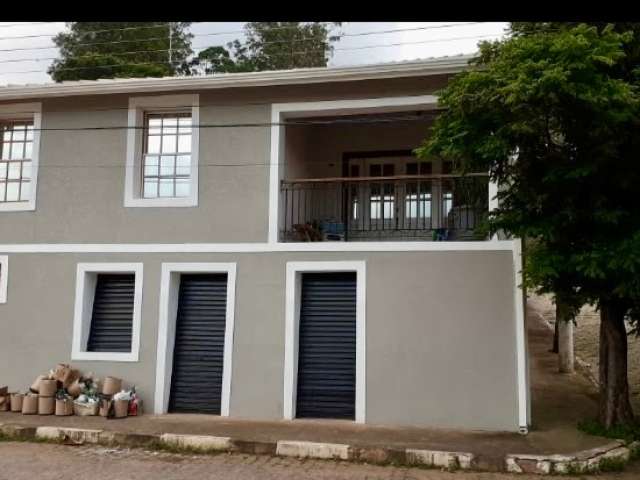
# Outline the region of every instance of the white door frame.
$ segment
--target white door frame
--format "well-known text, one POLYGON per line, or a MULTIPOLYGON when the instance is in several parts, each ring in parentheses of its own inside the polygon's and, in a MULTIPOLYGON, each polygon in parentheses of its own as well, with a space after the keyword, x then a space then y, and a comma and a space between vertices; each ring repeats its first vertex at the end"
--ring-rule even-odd
POLYGON ((163 263, 161 276, 160 305, 157 347, 156 378, 154 409, 155 414, 167 414, 170 393, 173 359, 180 278, 182 273, 227 273, 226 319, 225 328, 221 406, 221 416, 229 416, 230 404, 235 305, 236 263, 163 263))
POLYGON ((360 423, 365 423, 366 403, 366 261, 311 261, 307 262, 287 262, 286 268, 285 349, 284 378, 284 419, 293 420, 296 414, 299 332, 301 273, 309 272, 355 272, 357 284, 356 293, 356 375, 355 422, 360 423))

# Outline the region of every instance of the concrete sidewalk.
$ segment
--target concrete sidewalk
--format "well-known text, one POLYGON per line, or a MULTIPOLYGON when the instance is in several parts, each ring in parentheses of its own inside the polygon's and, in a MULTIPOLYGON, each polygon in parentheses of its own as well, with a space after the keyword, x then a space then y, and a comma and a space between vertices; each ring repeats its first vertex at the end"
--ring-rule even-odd
POLYGON ((369 448, 404 449, 422 449, 455 452, 472 452, 481 465, 503 465, 507 454, 566 454, 606 445, 610 440, 585 435, 576 429, 577 421, 595 416, 596 406, 593 386, 580 375, 565 375, 557 373, 557 356, 549 352, 553 336, 538 311, 530 305, 527 313, 532 395, 532 428, 529 434, 446 430, 429 428, 373 426, 344 421, 310 420, 280 421, 260 421, 212 416, 175 414, 159 416, 147 415, 118 420, 93 417, 24 416, 19 414, 0 413, 0 424, 17 424, 25 426, 53 426, 158 435, 166 433, 228 437, 249 442, 304 441, 346 444, 369 448))

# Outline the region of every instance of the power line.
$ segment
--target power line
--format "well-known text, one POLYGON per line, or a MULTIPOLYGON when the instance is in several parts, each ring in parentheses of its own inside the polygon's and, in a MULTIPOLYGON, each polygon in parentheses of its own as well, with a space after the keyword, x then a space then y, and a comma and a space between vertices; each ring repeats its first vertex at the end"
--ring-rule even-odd
MULTIPOLYGON (((480 35, 461 37, 454 37, 442 39, 434 39, 411 42, 400 42, 356 47, 334 48, 335 51, 350 51, 375 48, 382 48, 432 43, 441 43, 461 40, 491 38, 496 37, 497 34, 490 34, 486 35, 480 35)), ((122 63, 109 65, 99 65, 76 67, 62 67, 57 70, 61 71, 68 71, 101 68, 110 68, 130 66, 149 65, 167 65, 171 62, 165 61, 159 61, 155 62, 122 63)), ((271 55, 274 56, 307 55, 315 50, 326 50, 324 46, 320 46, 302 51, 287 52, 271 55)), ((0 75, 38 73, 45 73, 41 70, 28 70, 22 71, 1 72, 0 75)), ((175 65, 180 65, 182 62, 172 62, 175 65)), ((156 50, 159 52, 165 52, 168 50, 156 50)), ((104 54, 104 56, 111 56, 114 54, 104 54)), ((144 51, 145 53, 150 51, 144 51)))
MULTIPOLYGON (((195 109, 217 107, 235 107, 258 106, 265 106, 272 105, 274 101, 262 101, 258 102, 248 102, 236 103, 232 102, 220 103, 208 103, 205 105, 177 105, 170 107, 163 107, 163 110, 180 112, 189 109, 195 109)), ((130 109, 127 105, 122 107, 109 107, 85 109, 85 108, 73 110, 56 110, 56 113, 84 113, 82 114, 91 113, 104 112, 127 111, 130 109)), ((22 111, 18 111, 14 112, 4 112, 5 115, 10 116, 25 113, 22 111)), ((422 95, 408 95, 409 99, 414 96, 418 97, 422 95)))
POLYGON ((53 23, 51 22, 21 22, 17 23, 0 25, 0 28, 8 28, 10 27, 21 26, 36 25, 48 23, 53 23))
MULTIPOLYGON (((398 29, 341 34, 333 35, 338 38, 362 36, 368 35, 398 33, 412 31, 421 31, 435 29, 457 27, 476 24, 480 24, 485 22, 470 22, 463 24, 459 23, 420 27, 415 27, 404 29, 398 29)), ((138 43, 155 41, 160 40, 166 40, 166 37, 151 37, 151 38, 119 40, 114 40, 102 42, 80 43, 73 45, 76 47, 115 44, 138 42, 138 43)), ((40 50, 53 49, 58 47, 54 46, 43 47, 31 47, 4 49, 0 49, 1 52, 40 50)), ((205 37, 214 36, 237 33, 245 33, 242 29, 241 31, 221 32, 212 32, 197 34, 191 34, 192 37, 205 37)), ((313 41, 313 39, 294 39, 292 40, 279 40, 263 42, 265 44, 295 43, 313 41)), ((290 29, 295 27, 286 27, 290 29)))
POLYGON ((408 42, 402 42, 385 44, 362 46, 358 47, 340 48, 335 48, 336 51, 357 50, 373 48, 378 48, 399 46, 408 45, 422 44, 429 43, 436 43, 448 41, 456 41, 461 40, 472 39, 491 38, 497 36, 494 34, 489 34, 485 35, 480 35, 461 37, 457 37, 445 39, 433 39, 420 41, 408 42))
MULTIPOLYGON (((236 128, 269 128, 275 126, 313 126, 342 125, 383 124, 387 123, 412 121, 419 122, 424 122, 431 120, 431 116, 437 111, 423 115, 415 115, 410 116, 406 115, 381 117, 375 118, 350 118, 321 120, 289 120, 282 122, 249 122, 245 123, 213 124, 202 123, 190 126, 195 129, 236 128)), ((95 126, 73 127, 49 127, 33 128, 32 131, 49 132, 91 131, 140 130, 148 130, 149 127, 145 126, 116 125, 114 126, 95 126)))
MULTIPOLYGON (((97 30, 90 30, 76 33, 76 35, 88 35, 98 33, 132 30, 168 27, 170 22, 160 23, 154 25, 133 27, 128 27, 111 29, 97 30)), ((58 35, 58 33, 70 33, 68 32, 59 32, 55 34, 42 34, 32 35, 10 36, 0 37, 0 40, 8 40, 32 38, 41 38, 45 37, 52 38, 58 35)), ((223 35, 245 33, 245 30, 235 30, 233 31, 219 32, 208 34, 209 35, 223 35)), ((271 27, 270 30, 281 30, 296 29, 300 27, 296 26, 281 26, 279 27, 271 27)), ((331 22, 319 22, 322 24, 326 24, 325 27, 331 25, 331 22)), ((208 23, 206 22, 189 22, 192 23, 208 23)), ((481 22, 468 22, 471 23, 483 23, 481 22)))
MULTIPOLYGON (((417 27, 413 28, 363 32, 349 34, 349 33, 337 35, 338 38, 347 37, 365 36, 379 34, 401 33, 411 31, 426 30, 434 28, 449 28, 454 26, 458 26, 461 24, 447 24, 438 26, 424 27, 417 27)), ((166 49, 159 49, 155 50, 143 50, 119 52, 107 53, 102 54, 96 53, 84 55, 68 56, 65 59, 72 59, 96 57, 104 56, 105 57, 118 56, 148 53, 163 53, 169 51, 166 49)), ((55 60, 59 57, 43 57, 39 58, 25 58, 0 60, 0 63, 12 63, 35 62, 55 60)), ((312 41, 312 39, 296 39, 289 41, 286 40, 267 42, 263 44, 288 43, 312 41)), ((191 49, 194 51, 201 51, 214 46, 208 46, 206 47, 197 47, 191 49)), ((471 22, 464 25, 477 24, 484 22, 471 22)), ((307 54, 308 51, 302 52, 307 54)))
MULTIPOLYGON (((81 36, 89 35, 97 33, 105 33, 118 31, 122 31, 135 30, 157 28, 168 27, 169 23, 168 22, 164 23, 156 24, 134 27, 127 27, 111 29, 93 30, 82 32, 75 33, 78 35, 83 35, 81 36)), ((45 37, 52 38, 56 36, 60 33, 70 33, 68 32, 61 31, 55 34, 42 34, 26 35, 10 36, 0 37, 0 40, 17 40, 22 39, 41 38, 45 37)))
MULTIPOLYGON (((137 42, 139 43, 160 40, 166 40, 166 37, 151 37, 153 38, 139 39, 115 40, 102 42, 80 43, 74 45, 75 47, 84 46, 90 46, 111 44, 115 44, 137 42)), ((42 50, 58 48, 55 46, 41 46, 39 47, 24 47, 8 49, 0 49, 0 52, 23 51, 42 50)), ((212 36, 235 33, 244 33, 244 31, 238 31, 234 32, 216 32, 197 34, 188 34, 192 37, 203 37, 212 36)), ((292 29, 296 27, 272 27, 275 29, 279 29, 283 28, 292 29)), ((285 40, 283 41, 279 41, 267 42, 272 43, 288 42, 285 40)))

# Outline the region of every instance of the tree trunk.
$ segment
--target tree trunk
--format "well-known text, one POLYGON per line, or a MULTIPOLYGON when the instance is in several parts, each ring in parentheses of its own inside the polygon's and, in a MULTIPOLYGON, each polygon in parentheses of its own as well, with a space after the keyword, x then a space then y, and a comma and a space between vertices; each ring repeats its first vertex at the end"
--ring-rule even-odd
POLYGON ((563 296, 556 294, 556 321, 555 323, 557 335, 558 349, 559 356, 558 357, 559 373, 574 373, 574 333, 573 329, 574 325, 574 310, 569 303, 564 300, 563 296))
POLYGON ((625 308, 616 302, 604 301, 600 303, 601 318, 600 335, 599 373, 600 377, 599 421, 608 429, 618 424, 627 424, 632 422, 634 417, 629 397, 627 366, 627 335, 624 322, 625 308))

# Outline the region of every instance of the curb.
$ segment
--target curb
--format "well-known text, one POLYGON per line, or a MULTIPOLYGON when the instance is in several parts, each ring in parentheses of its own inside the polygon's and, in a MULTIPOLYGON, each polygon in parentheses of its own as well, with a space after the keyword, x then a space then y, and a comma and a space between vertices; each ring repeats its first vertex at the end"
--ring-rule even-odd
POLYGON ((511 473, 528 473, 548 475, 553 474, 566 474, 595 473, 602 470, 603 463, 608 461, 620 464, 626 464, 630 459, 632 450, 638 449, 637 441, 628 445, 622 440, 617 440, 603 446, 566 455, 545 455, 513 454, 507 455, 505 459, 507 471, 511 473))
POLYGON ((26 427, 15 424, 0 424, 0 435, 18 440, 36 440, 56 442, 71 441, 76 443, 99 444, 114 446, 147 447, 151 448, 166 447, 171 449, 209 453, 219 452, 272 455, 286 457, 364 462, 383 465, 388 464, 404 464, 414 466, 455 470, 459 469, 468 470, 475 468, 475 457, 472 453, 409 449, 398 449, 379 447, 363 447, 341 444, 288 440, 273 442, 250 441, 217 436, 172 434, 148 434, 128 433, 91 429, 70 428, 50 426, 26 427))
POLYGON ((379 447, 361 447, 352 445, 290 440, 280 440, 276 442, 249 441, 208 435, 160 434, 147 434, 116 432, 111 431, 47 426, 27 427, 17 424, 0 424, 0 435, 8 438, 27 441, 36 440, 55 442, 72 441, 77 444, 98 444, 116 446, 174 449, 178 452, 183 451, 205 453, 229 453, 262 454, 286 457, 363 462, 384 465, 390 464, 450 470, 467 470, 543 474, 593 473, 603 470, 603 463, 609 462, 618 466, 626 464, 634 453, 640 451, 640 442, 626 443, 620 439, 597 448, 564 455, 507 454, 502 464, 490 462, 469 452, 455 452, 419 449, 398 449, 379 447))

